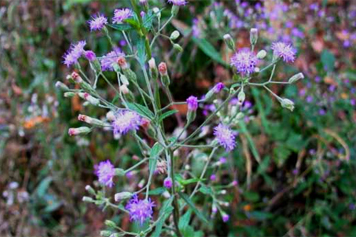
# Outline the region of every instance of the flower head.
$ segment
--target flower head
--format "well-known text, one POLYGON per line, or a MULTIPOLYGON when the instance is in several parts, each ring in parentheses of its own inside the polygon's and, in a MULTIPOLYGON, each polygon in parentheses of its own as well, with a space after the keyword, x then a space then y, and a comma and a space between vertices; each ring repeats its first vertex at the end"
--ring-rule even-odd
POLYGON ((98 177, 100 183, 106 186, 111 187, 113 186, 113 178, 115 175, 115 169, 111 162, 108 160, 106 161, 100 162, 98 166, 97 164, 95 167, 95 172, 98 177))
POLYGON ((214 134, 219 144, 224 147, 227 151, 230 151, 234 149, 235 145, 235 136, 232 130, 227 126, 220 123, 219 125, 214 128, 214 134))
POLYGON ((108 22, 106 17, 102 14, 98 14, 97 16, 93 16, 91 21, 90 19, 88 22, 90 27, 91 32, 96 30, 100 31, 108 22))
POLYGON ((194 111, 197 110, 198 106, 198 102, 197 97, 193 96, 190 96, 186 101, 188 106, 188 110, 194 111))
POLYGON ((172 180, 170 177, 166 177, 168 178, 165 178, 163 184, 164 184, 164 188, 165 187, 168 189, 170 189, 172 186, 173 185, 172 180))
POLYGON ((100 62, 101 64, 102 71, 113 71, 114 69, 112 65, 118 61, 119 57, 121 57, 125 55, 119 50, 115 50, 117 51, 112 51, 107 54, 101 58, 100 62))
POLYGON ((137 113, 133 111, 125 109, 121 109, 123 110, 119 110, 115 116, 115 120, 112 122, 112 126, 114 134, 114 135, 121 134, 125 134, 130 130, 138 130, 142 120, 141 116, 137 113))
POLYGON ((220 82, 216 84, 213 89, 214 93, 218 93, 225 87, 223 83, 220 82))
POLYGON ((85 51, 84 54, 85 58, 90 61, 94 61, 96 58, 96 56, 94 52, 92 51, 85 51))
POLYGON ((115 9, 114 14, 114 18, 113 16, 112 21, 115 25, 115 23, 121 23, 125 20, 131 17, 132 16, 133 16, 132 10, 128 8, 123 8, 121 9, 115 9))
POLYGON ((183 6, 187 4, 188 3, 184 0, 168 0, 168 3, 170 3, 177 6, 183 6))
POLYGON ((293 62, 295 59, 296 49, 294 48, 289 44, 288 44, 281 42, 277 42, 272 44, 272 47, 271 47, 275 56, 280 57, 286 62, 293 62))
POLYGON ((136 194, 131 199, 126 206, 126 208, 129 212, 131 222, 132 221, 138 221, 142 225, 147 219, 151 219, 152 217, 153 212, 153 208, 155 205, 153 201, 151 201, 150 197, 149 199, 139 200, 136 194))
POLYGON ((86 41, 80 41, 76 44, 72 44, 70 48, 65 54, 63 57, 64 59, 63 63, 68 67, 78 62, 78 60, 82 55, 84 51, 84 48, 86 44, 86 41))
POLYGON ((230 218, 228 214, 223 214, 222 216, 223 222, 227 222, 229 219, 230 218))
POLYGON ((231 59, 231 65, 235 67, 238 72, 243 75, 249 74, 253 73, 257 62, 257 58, 255 54, 249 50, 247 49, 243 49, 233 55, 231 59))

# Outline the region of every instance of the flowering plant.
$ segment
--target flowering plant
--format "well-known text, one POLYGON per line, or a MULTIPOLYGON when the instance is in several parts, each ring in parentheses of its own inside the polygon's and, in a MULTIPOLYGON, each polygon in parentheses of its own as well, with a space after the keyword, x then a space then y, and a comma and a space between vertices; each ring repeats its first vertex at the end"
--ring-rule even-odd
POLYGON ((291 45, 283 42, 275 42, 271 48, 273 52, 270 63, 260 69, 267 57, 267 51, 261 50, 255 53, 258 39, 258 30, 254 28, 250 31, 251 48, 236 49, 235 42, 228 33, 223 38, 229 49, 233 52, 230 63, 234 75, 231 81, 218 83, 201 98, 192 95, 184 101, 178 102, 174 100, 170 90, 171 82, 167 64, 163 61, 156 67, 156 58, 152 52, 158 37, 162 37, 170 42, 175 50, 179 53, 184 49, 177 43, 180 33, 176 30, 168 36, 162 32, 178 13, 179 9, 188 3, 184 0, 168 0, 172 5, 171 16, 161 25, 161 9, 150 7, 147 0, 131 0, 132 8, 115 9, 110 25, 108 19, 102 14, 95 15, 88 23, 91 31, 103 31, 112 47, 112 51, 99 58, 94 52, 86 49, 86 41, 81 41, 72 45, 64 57, 64 64, 70 67, 74 65, 76 69, 66 79, 77 86, 72 90, 65 84, 58 81, 56 85, 65 91, 64 97, 79 96, 85 104, 106 110, 106 119, 95 118, 85 115, 79 115, 77 119, 90 125, 68 130, 70 136, 90 133, 95 129, 112 130, 114 138, 119 139, 128 136, 136 141, 141 153, 136 155, 137 163, 127 168, 116 168, 111 160, 102 161, 94 167, 101 188, 85 187, 91 196, 85 196, 82 200, 107 208, 113 208, 129 215, 131 220, 139 224, 138 231, 123 230, 117 223, 110 220, 105 221, 109 229, 101 231, 103 236, 144 236, 148 234, 159 237, 163 231, 176 236, 191 236, 194 231, 188 224, 193 212, 200 221, 207 223, 208 219, 203 211, 194 204, 194 196, 200 193, 211 197, 211 219, 219 212, 224 223, 229 220, 228 211, 224 208, 230 204, 220 199, 227 189, 239 184, 233 178, 228 185, 214 186, 213 182, 216 178, 214 170, 223 166, 231 156, 236 146, 239 127, 244 126, 244 109, 247 105, 246 94, 250 87, 262 87, 280 102, 281 106, 292 111, 295 105, 290 99, 280 97, 268 88, 269 84, 291 84, 304 77, 302 73, 298 73, 285 82, 273 80, 277 64, 282 61, 288 63, 293 62, 296 56, 296 51, 291 45), (115 184, 115 179, 131 176, 138 168, 147 166, 149 171, 141 182, 131 190, 122 190, 114 195, 114 200, 108 195, 115 184), (177 115, 176 105, 186 105, 187 109, 185 126, 172 134, 164 128, 164 120, 170 116, 177 115), (111 102, 101 96, 97 89, 98 80, 104 80, 117 94, 116 100, 111 102), (211 112, 197 128, 194 124, 198 109, 211 104, 211 112), (110 34, 109 28, 120 32, 127 46, 124 50, 119 49, 110 34), (94 76, 92 80, 84 73, 78 60, 83 57, 87 59, 94 76), (271 70, 270 76, 266 82, 253 82, 261 78, 261 72, 271 70), (161 194, 167 199, 160 205, 158 200, 151 200, 149 195, 161 194), (116 73, 118 83, 112 83, 106 75, 107 71, 116 73), (196 161, 204 164, 196 170, 190 170, 196 161), (160 183, 162 187, 150 191, 154 183, 160 183), (169 103, 165 105, 160 101, 165 96, 169 103), (204 177, 211 172, 210 182, 204 177), (159 207, 160 211, 154 211, 159 207))

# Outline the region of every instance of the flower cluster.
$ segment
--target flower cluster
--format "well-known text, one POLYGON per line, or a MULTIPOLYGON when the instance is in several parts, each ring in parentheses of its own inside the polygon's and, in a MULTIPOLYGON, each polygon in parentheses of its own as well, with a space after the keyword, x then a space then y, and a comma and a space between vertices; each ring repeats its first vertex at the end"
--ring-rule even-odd
POLYGON ((113 65, 115 63, 117 63, 118 59, 124 55, 121 51, 117 49, 118 50, 112 51, 110 52, 101 58, 100 61, 102 71, 112 71, 114 70, 113 65))
POLYGON ((293 62, 295 59, 296 50, 289 44, 288 44, 281 42, 275 42, 277 43, 273 43, 271 48, 272 48, 274 55, 283 59, 283 61, 288 62, 293 62))
POLYGON ((138 130, 142 120, 141 116, 137 113, 133 111, 125 109, 120 109, 117 113, 113 122, 112 123, 112 128, 115 135, 120 134, 126 134, 128 131, 133 130, 138 130))
POLYGON ((102 29, 108 22, 106 17, 104 15, 100 14, 99 14, 96 16, 91 17, 94 19, 88 21, 90 28, 91 31, 98 31, 102 29))
POLYGON ((214 128, 214 134, 219 144, 225 148, 227 152, 233 150, 236 144, 235 141, 235 136, 232 130, 227 126, 220 123, 219 125, 214 128))
POLYGON ((114 17, 112 18, 112 22, 118 24, 123 23, 123 21, 133 16, 132 10, 128 8, 125 8, 121 9, 115 9, 114 13, 114 17))
POLYGON ((153 201, 152 202, 150 198, 142 200, 138 199, 137 195, 134 195, 130 201, 128 203, 125 208, 129 211, 130 219, 131 221, 135 221, 140 222, 141 226, 147 219, 151 219, 153 214, 153 208, 155 205, 153 201))
POLYGON ((245 75, 253 73, 255 69, 257 62, 257 58, 255 54, 254 53, 247 49, 243 49, 236 53, 235 53, 231 59, 231 65, 235 67, 238 72, 243 75, 245 75))
POLYGON ((78 63, 78 59, 81 57, 84 52, 84 48, 86 44, 86 41, 79 41, 78 43, 74 44, 72 44, 70 48, 65 54, 63 57, 64 59, 63 63, 68 67, 74 64, 78 63))
POLYGON ((115 169, 111 162, 108 160, 106 161, 100 162, 99 165, 95 166, 95 172, 98 177, 100 183, 106 186, 111 187, 114 185, 113 179, 115 175, 115 169))

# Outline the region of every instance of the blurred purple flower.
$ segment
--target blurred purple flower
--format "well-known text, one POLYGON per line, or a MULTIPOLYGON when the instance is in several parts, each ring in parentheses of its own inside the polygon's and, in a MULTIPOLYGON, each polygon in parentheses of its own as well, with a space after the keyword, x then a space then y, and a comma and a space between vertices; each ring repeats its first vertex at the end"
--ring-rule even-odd
POLYGON ((219 144, 225 148, 227 152, 233 150, 236 144, 235 141, 235 136, 232 130, 227 126, 220 123, 219 125, 214 128, 214 134, 219 144))
POLYGON ((214 93, 218 93, 225 87, 223 83, 220 82, 216 84, 213 89, 214 93))
POLYGON ((155 205, 153 201, 152 202, 150 198, 142 200, 139 200, 136 194, 135 194, 125 207, 129 212, 130 218, 131 221, 135 221, 140 222, 141 226, 147 219, 151 219, 153 214, 153 208, 155 205))
POLYGON ((277 43, 273 43, 271 48, 272 48, 274 55, 275 55, 282 58, 284 62, 293 62, 295 59, 296 49, 295 49, 289 44, 288 44, 281 42, 275 42, 277 43))
POLYGON ((249 74, 253 73, 257 63, 257 58, 255 54, 248 49, 241 49, 240 51, 234 54, 231 58, 231 65, 235 67, 238 72, 243 75, 249 74))
POLYGON ((128 131, 133 130, 138 130, 141 123, 142 119, 140 115, 134 111, 129 110, 125 109, 122 109, 117 112, 115 116, 115 120, 112 122, 112 126, 114 134, 114 135, 121 134, 126 134, 128 131))
POLYGON ((125 20, 133 16, 132 10, 128 8, 124 8, 120 9, 115 9, 114 13, 114 17, 112 18, 112 22, 117 24, 121 23, 125 20))
POLYGON ((92 18, 93 19, 88 21, 90 28, 91 31, 100 30, 108 23, 107 18, 102 14, 98 14, 97 16, 93 16, 92 18))
POLYGON ((98 177, 100 183, 111 188, 114 184, 113 182, 113 178, 115 175, 115 169, 111 162, 108 160, 106 161, 100 162, 98 166, 97 164, 95 167, 95 172, 98 177))
POLYGON ((187 1, 183 0, 168 0, 168 3, 170 3, 176 6, 183 6, 187 4, 187 1))
POLYGON ((113 71, 114 69, 112 65, 115 63, 117 63, 118 58, 122 56, 126 56, 119 50, 115 50, 117 51, 112 51, 107 54, 100 59, 100 60, 102 71, 113 71))
POLYGON ((198 102, 197 97, 193 96, 190 96, 186 101, 188 106, 188 110, 194 111, 197 110, 198 106, 198 102))
POLYGON ((76 44, 72 44, 68 51, 67 51, 63 57, 64 59, 63 63, 68 67, 76 63, 78 63, 78 59, 81 57, 84 52, 84 48, 86 44, 86 41, 80 41, 76 44))
POLYGON ((84 54, 85 58, 89 61, 94 61, 96 58, 96 56, 94 52, 92 51, 85 51, 84 54))

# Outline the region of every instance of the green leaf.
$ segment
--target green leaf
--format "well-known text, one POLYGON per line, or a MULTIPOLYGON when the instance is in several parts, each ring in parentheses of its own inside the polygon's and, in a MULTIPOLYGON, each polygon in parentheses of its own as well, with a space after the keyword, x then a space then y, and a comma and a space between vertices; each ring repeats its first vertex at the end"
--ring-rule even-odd
POLYGON ((325 70, 329 72, 334 70, 335 58, 335 56, 329 51, 325 49, 325 50, 322 51, 321 56, 321 61, 323 65, 325 70))
POLYGON ((201 192, 204 194, 212 196, 214 195, 213 190, 211 189, 212 188, 205 185, 202 185, 199 190, 201 192))
POLYGON ((249 212, 249 217, 252 219, 260 220, 261 221, 272 218, 273 216, 273 214, 267 212, 257 211, 251 211, 253 212, 249 212))
POLYGON ((251 192, 247 191, 248 192, 243 192, 243 195, 246 200, 252 202, 256 202, 260 199, 259 194, 255 192, 251 192))
POLYGON ((150 153, 149 168, 150 172, 150 176, 151 176, 156 168, 156 165, 158 157, 160 153, 163 148, 159 143, 155 143, 153 147, 151 148, 150 153))
POLYGON ((158 122, 159 123, 165 119, 166 118, 178 112, 178 110, 172 110, 168 111, 163 114, 159 117, 158 122))
POLYGON ((239 126, 240 124, 241 132, 245 134, 251 149, 253 155, 258 163, 262 162, 261 161, 261 159, 256 147, 252 138, 252 137, 248 131, 246 127, 246 125, 244 121, 240 121, 239 126))
POLYGON ((215 61, 226 66, 228 66, 228 65, 222 58, 219 52, 205 39, 201 39, 194 37, 192 39, 205 54, 209 56, 215 61))
POLYGON ((137 112, 138 113, 142 116, 147 118, 151 120, 153 120, 154 116, 154 114, 146 107, 142 105, 135 103, 131 103, 127 102, 127 104, 128 108, 132 110, 137 112))
POLYGON ((108 24, 108 26, 114 29, 122 31, 127 31, 132 29, 131 25, 127 24, 108 24))
POLYGON ((165 190, 166 192, 166 189, 162 187, 158 187, 160 188, 157 188, 153 190, 151 190, 149 191, 149 195, 161 195, 165 190))
POLYGON ((41 181, 41 182, 37 188, 37 194, 39 197, 43 197, 45 194, 49 186, 53 179, 51 178, 53 177, 46 177, 45 179, 41 181))
POLYGON ((150 30, 152 28, 153 20, 156 15, 155 13, 154 15, 152 10, 150 10, 144 15, 143 19, 143 23, 142 21, 144 27, 148 30, 150 30))
POLYGON ((140 25, 137 19, 131 18, 124 20, 124 23, 126 23, 133 27, 134 29, 139 30, 140 30, 140 25))
POLYGON ((160 218, 156 225, 155 231, 153 232, 151 236, 154 237, 160 237, 161 235, 163 225, 165 221, 173 211, 173 207, 171 205, 174 198, 174 196, 171 196, 168 200, 164 201, 164 202, 159 213, 160 218))
POLYGON ((146 40, 142 37, 141 36, 137 42, 137 53, 139 60, 142 65, 144 65, 146 60, 145 41, 146 40))
POLYGON ((191 200, 187 194, 179 192, 179 196, 191 207, 194 212, 203 222, 208 223, 208 221, 204 215, 196 208, 194 204, 191 200))
POLYGON ((190 183, 195 183, 206 180, 207 179, 194 178, 190 178, 192 179, 186 179, 188 180, 182 179, 178 180, 179 183, 184 186, 185 185, 192 184, 190 183))
POLYGON ((189 222, 191 217, 192 211, 192 209, 190 209, 180 218, 178 226, 180 227, 178 228, 184 232, 185 229, 189 226, 189 222))

